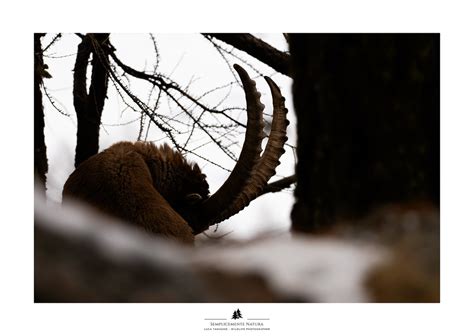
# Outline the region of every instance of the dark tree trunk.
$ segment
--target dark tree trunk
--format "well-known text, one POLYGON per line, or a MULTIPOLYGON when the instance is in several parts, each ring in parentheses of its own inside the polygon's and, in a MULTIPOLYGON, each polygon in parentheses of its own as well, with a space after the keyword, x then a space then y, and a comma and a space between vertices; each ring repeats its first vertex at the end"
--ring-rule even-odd
POLYGON ((46 189, 46 174, 48 170, 47 156, 44 133, 44 114, 42 98, 41 86, 43 83, 43 74, 45 70, 43 60, 43 55, 41 43, 41 39, 45 34, 36 33, 34 36, 34 170, 35 178, 39 184, 38 186, 42 188, 42 193, 44 193, 46 189))
POLYGON ((78 167, 83 161, 97 153, 99 148, 99 136, 101 117, 107 92, 108 76, 108 62, 107 47, 109 34, 87 34, 79 45, 74 71, 74 84, 73 88, 74 106, 76 111, 78 128, 77 131, 77 140, 75 162, 75 167, 78 167), (87 92, 86 79, 88 63, 92 53, 92 74, 89 92, 87 92))
POLYGON ((298 123, 298 162, 296 171, 298 183, 295 191, 296 201, 292 214, 293 229, 303 231, 310 231, 327 226, 339 219, 354 219, 364 215, 374 207, 393 202, 428 201, 439 207, 440 192, 439 34, 293 34, 290 39, 290 50, 294 77, 293 94, 298 123))

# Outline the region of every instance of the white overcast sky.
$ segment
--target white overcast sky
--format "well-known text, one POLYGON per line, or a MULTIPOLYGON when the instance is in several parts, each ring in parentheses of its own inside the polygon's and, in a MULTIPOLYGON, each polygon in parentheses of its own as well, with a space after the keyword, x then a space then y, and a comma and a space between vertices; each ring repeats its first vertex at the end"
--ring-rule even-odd
MULTIPOLYGON (((79 38, 72 34, 63 34, 63 37, 46 52, 44 60, 53 78, 44 80, 50 94, 60 103, 63 110, 70 114, 70 118, 62 115, 54 109, 44 97, 45 119, 45 131, 49 168, 47 179, 47 196, 52 201, 60 202, 62 187, 67 178, 74 168, 74 158, 76 138, 76 119, 72 101, 72 75, 79 38)), ((199 34, 155 34, 160 55, 159 72, 169 76, 183 87, 190 83, 189 91, 197 96, 214 88, 230 83, 234 78, 223 58, 207 40, 199 34)), ((232 238, 249 238, 265 232, 286 232, 290 225, 290 213, 293 202, 292 189, 277 193, 265 195, 252 202, 246 209, 219 225, 219 229, 215 234, 212 229, 207 233, 218 236, 231 232, 227 237, 232 238)), ((138 117, 136 113, 126 108, 117 93, 114 86, 109 82, 108 97, 103 111, 100 138, 100 151, 116 142, 126 140, 133 141, 137 140, 139 125, 138 121, 125 125, 115 126, 134 120, 138 117)), ((117 49, 117 54, 123 62, 139 70, 151 70, 156 59, 153 45, 148 34, 111 34, 111 41, 117 49)), ((291 95, 291 80, 242 52, 235 51, 263 74, 271 77, 280 87, 286 99, 290 123, 288 131, 290 145, 295 145, 295 123, 291 95)), ((198 163, 206 175, 210 185, 211 193, 217 190, 227 177, 229 173, 189 154, 187 158, 198 163)), ((266 82, 241 61, 230 59, 232 63, 236 62, 246 68, 252 78, 256 77, 257 86, 262 95, 262 101, 266 107, 265 113, 271 113, 271 96, 266 82)), ((203 156, 209 158, 227 168, 232 170, 234 162, 213 146, 203 146, 198 153, 203 156)), ((294 174, 295 157, 293 153, 288 147, 273 179, 294 174)), ((234 85, 223 106, 245 106, 244 94, 239 86, 234 85)), ((287 51, 287 44, 282 34, 254 34, 282 51, 287 51)), ((150 86, 145 86, 142 81, 131 81, 132 92, 146 99, 150 86)), ((152 125, 148 139, 158 143, 165 142, 162 132, 152 125)), ((207 102, 211 104, 222 99, 229 91, 225 89, 208 96, 207 102)), ((243 140, 243 133, 238 144, 233 149, 237 156, 243 140)), ((246 118, 244 113, 232 114, 244 123, 246 118)), ((43 40, 44 48, 55 34, 49 34, 43 40)), ((163 103, 159 109, 170 109, 167 104, 163 103)), ((210 140, 202 137, 197 139, 198 143, 210 140)), ((171 113, 177 112, 171 106, 171 113)))

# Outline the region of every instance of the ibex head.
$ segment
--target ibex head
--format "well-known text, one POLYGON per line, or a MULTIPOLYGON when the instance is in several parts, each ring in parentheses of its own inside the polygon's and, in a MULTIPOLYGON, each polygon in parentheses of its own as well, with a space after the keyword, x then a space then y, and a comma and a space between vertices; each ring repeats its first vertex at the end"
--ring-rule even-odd
POLYGON ((120 142, 83 162, 71 175, 64 186, 63 195, 79 198, 106 212, 140 226, 151 232, 162 234, 186 242, 192 242, 195 235, 205 231, 210 226, 228 218, 239 212, 258 196, 274 174, 280 157, 284 152, 283 146, 287 139, 286 130, 288 123, 286 116, 285 100, 276 84, 270 78, 265 77, 271 91, 273 102, 273 117, 271 130, 263 155, 261 145, 264 135, 263 112, 264 106, 260 101, 260 94, 245 70, 237 65, 233 65, 241 79, 246 96, 247 110, 247 128, 243 147, 237 163, 227 180, 213 195, 209 196, 209 187, 205 176, 197 165, 189 163, 180 153, 165 145, 158 147, 148 142, 120 142))

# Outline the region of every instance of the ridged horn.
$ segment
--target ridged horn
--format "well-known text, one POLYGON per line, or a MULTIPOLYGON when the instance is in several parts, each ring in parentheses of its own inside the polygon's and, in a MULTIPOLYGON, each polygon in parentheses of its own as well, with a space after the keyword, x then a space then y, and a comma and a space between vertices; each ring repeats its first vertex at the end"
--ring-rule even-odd
POLYGON ((288 111, 285 106, 285 99, 281 94, 280 90, 276 84, 269 77, 265 77, 271 91, 273 103, 273 116, 272 125, 268 141, 263 154, 254 169, 251 176, 242 192, 237 196, 232 205, 227 208, 218 216, 214 219, 211 225, 224 220, 236 214, 242 210, 253 200, 259 196, 270 179, 276 173, 275 169, 280 163, 279 159, 285 151, 283 147, 287 139, 286 130, 289 123, 286 117, 288 111))
POLYGON ((233 203, 236 197, 242 193, 258 161, 262 151, 261 144, 264 137, 263 126, 263 111, 265 106, 260 101, 261 94, 257 91, 255 81, 251 80, 247 72, 236 63, 234 67, 238 74, 242 82, 245 94, 247 107, 247 127, 243 147, 237 162, 232 172, 222 186, 208 199, 202 205, 201 217, 202 227, 193 229, 195 235, 205 230, 213 223, 215 223, 214 219, 233 203))

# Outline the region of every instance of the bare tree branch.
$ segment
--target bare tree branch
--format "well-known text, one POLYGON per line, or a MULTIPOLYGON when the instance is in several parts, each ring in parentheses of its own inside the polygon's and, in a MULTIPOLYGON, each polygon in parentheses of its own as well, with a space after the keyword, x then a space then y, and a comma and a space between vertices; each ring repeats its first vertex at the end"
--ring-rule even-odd
POLYGON ((287 177, 286 177, 271 183, 265 186, 260 196, 265 194, 268 193, 278 192, 284 189, 289 188, 292 184, 296 183, 296 175, 292 175, 287 177))
MULTIPOLYGON (((213 113, 220 114, 224 115, 227 118, 240 126, 245 127, 245 125, 236 120, 225 113, 227 111, 237 109, 235 108, 230 108, 222 110, 213 109, 207 106, 202 103, 197 99, 191 96, 188 92, 172 81, 167 78, 153 74, 148 74, 142 71, 139 71, 130 67, 126 65, 112 52, 110 55, 120 68, 121 68, 128 74, 132 76, 137 78, 146 80, 155 85, 159 87, 167 93, 171 90, 175 90, 181 95, 187 98, 199 107, 206 111, 213 113)), ((167 96, 175 97, 169 94, 167 96)))
POLYGON ((44 53, 54 44, 62 37, 62 34, 60 33, 58 34, 57 34, 47 46, 43 49, 43 53, 44 53))
POLYGON ((66 111, 64 106, 63 105, 64 110, 60 107, 57 105, 60 104, 62 105, 61 102, 57 101, 49 92, 45 86, 43 86, 43 93, 46 97, 50 103, 53 108, 62 115, 67 117, 71 117, 71 115, 67 112, 66 111))
MULTIPOLYGON (((175 104, 192 120, 193 124, 192 129, 196 126, 200 128, 228 157, 235 161, 237 160, 236 156, 211 133, 200 120, 200 118, 196 118, 191 111, 180 102, 180 98, 184 97, 201 109, 204 112, 208 112, 214 114, 219 114, 224 116, 239 126, 245 127, 245 125, 228 115, 226 112, 237 108, 230 108, 222 109, 212 108, 207 106, 191 95, 176 83, 162 75, 154 73, 152 74, 137 70, 123 63, 113 51, 110 55, 114 62, 126 73, 136 78, 145 80, 153 85, 158 87, 160 91, 165 93, 171 101, 175 104), (180 97, 176 97, 171 91, 178 93, 180 97)), ((185 146, 180 146, 177 142, 172 140, 176 148, 183 151, 185 146)), ((148 109, 144 107, 144 112, 148 109)), ((170 135, 167 131, 168 136, 170 135)), ((147 105, 143 103, 142 105, 147 105)), ((189 142, 189 137, 187 143, 189 142)))
POLYGON ((291 78, 290 67, 289 54, 280 51, 263 41, 250 34, 242 33, 237 34, 233 33, 203 33, 204 36, 215 38, 220 40, 236 48, 245 52, 251 56, 266 64, 281 73, 291 78))

